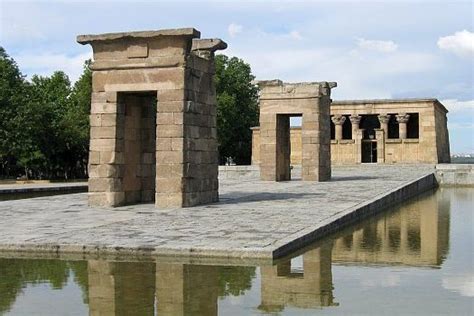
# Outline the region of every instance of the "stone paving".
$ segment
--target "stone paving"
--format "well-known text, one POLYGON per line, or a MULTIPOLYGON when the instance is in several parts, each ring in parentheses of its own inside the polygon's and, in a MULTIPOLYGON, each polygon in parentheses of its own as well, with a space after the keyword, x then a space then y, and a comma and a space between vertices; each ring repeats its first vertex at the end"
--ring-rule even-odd
POLYGON ((238 257, 272 257, 277 249, 327 225, 354 211, 369 201, 373 201, 434 172, 433 166, 422 165, 412 166, 362 166, 333 168, 333 179, 329 182, 305 182, 301 181, 277 182, 264 182, 257 180, 236 180, 226 179, 220 181, 220 202, 209 205, 181 209, 161 210, 150 204, 145 204, 113 208, 88 207, 85 193, 0 202, 0 251, 54 251, 58 253, 144 253, 158 255, 238 257))

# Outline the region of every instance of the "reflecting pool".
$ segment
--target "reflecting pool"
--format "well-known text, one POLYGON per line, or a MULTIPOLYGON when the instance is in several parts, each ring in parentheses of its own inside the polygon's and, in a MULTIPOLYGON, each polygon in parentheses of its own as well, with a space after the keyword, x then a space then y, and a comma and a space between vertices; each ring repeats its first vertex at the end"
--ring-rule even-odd
POLYGON ((474 188, 440 188, 434 193, 426 194, 399 207, 349 227, 287 257, 270 262, 235 261, 195 259, 163 258, 128 259, 83 257, 71 256, 59 259, 47 254, 41 255, 0 253, 0 314, 13 315, 235 315, 261 314, 284 315, 382 315, 465 315, 474 314, 474 224, 473 220, 474 188))

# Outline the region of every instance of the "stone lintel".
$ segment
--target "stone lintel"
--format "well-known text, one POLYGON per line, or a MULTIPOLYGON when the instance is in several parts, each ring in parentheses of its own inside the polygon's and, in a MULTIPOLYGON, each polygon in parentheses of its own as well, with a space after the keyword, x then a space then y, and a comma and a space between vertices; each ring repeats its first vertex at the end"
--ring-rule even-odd
POLYGON ((214 52, 218 50, 222 50, 227 48, 227 43, 222 40, 217 38, 211 39, 204 39, 195 38, 192 42, 192 46, 191 50, 194 51, 207 51, 214 52))
POLYGON ((163 36, 181 36, 191 38, 200 38, 200 32, 193 28, 180 28, 178 29, 166 29, 151 31, 122 32, 114 33, 108 33, 92 35, 81 35, 77 36, 77 42, 84 45, 87 44, 91 44, 94 42, 107 41, 111 41, 127 39, 132 38, 151 38, 163 36))
POLYGON ((159 68, 182 67, 185 63, 185 58, 181 55, 176 55, 172 56, 164 56, 156 58, 138 59, 140 60, 134 59, 108 60, 98 60, 94 61, 90 67, 90 69, 95 70, 112 70, 129 69, 152 68, 159 68))
POLYGON ((287 83, 277 79, 273 80, 257 81, 256 84, 261 88, 260 100, 290 99, 303 99, 318 98, 322 96, 330 96, 330 90, 338 85, 336 82, 307 82, 287 83))

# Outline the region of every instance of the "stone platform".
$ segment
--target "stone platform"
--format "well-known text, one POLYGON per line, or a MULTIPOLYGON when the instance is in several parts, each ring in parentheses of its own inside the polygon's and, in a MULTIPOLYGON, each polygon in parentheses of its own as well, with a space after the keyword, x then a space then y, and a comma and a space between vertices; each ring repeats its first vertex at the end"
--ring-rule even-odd
POLYGON ((325 235, 357 220, 386 208, 436 186, 434 167, 425 165, 393 166, 358 166, 333 168, 333 179, 329 182, 305 182, 301 181, 277 182, 264 182, 256 180, 242 180, 225 179, 220 181, 220 202, 209 205, 181 209, 161 210, 155 208, 154 204, 145 204, 113 208, 88 208, 85 193, 0 202, 0 251, 53 252, 59 254, 72 253, 89 255, 94 254, 166 255, 181 256, 244 258, 275 258, 283 256, 325 235))

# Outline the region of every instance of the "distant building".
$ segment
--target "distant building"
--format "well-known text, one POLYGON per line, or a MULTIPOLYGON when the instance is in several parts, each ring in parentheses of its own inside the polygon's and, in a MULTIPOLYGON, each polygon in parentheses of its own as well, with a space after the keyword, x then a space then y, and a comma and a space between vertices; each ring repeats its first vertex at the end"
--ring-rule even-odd
MULTIPOLYGON (((334 101, 331 105, 331 161, 333 165, 367 163, 446 163, 450 161, 449 136, 447 126, 447 109, 436 99, 394 99, 392 100, 362 100, 334 101)), ((301 127, 293 127, 290 132, 291 136, 291 163, 296 166, 302 162, 301 142, 301 127)), ((253 127, 252 164, 259 164, 260 131, 258 127, 253 127)))

